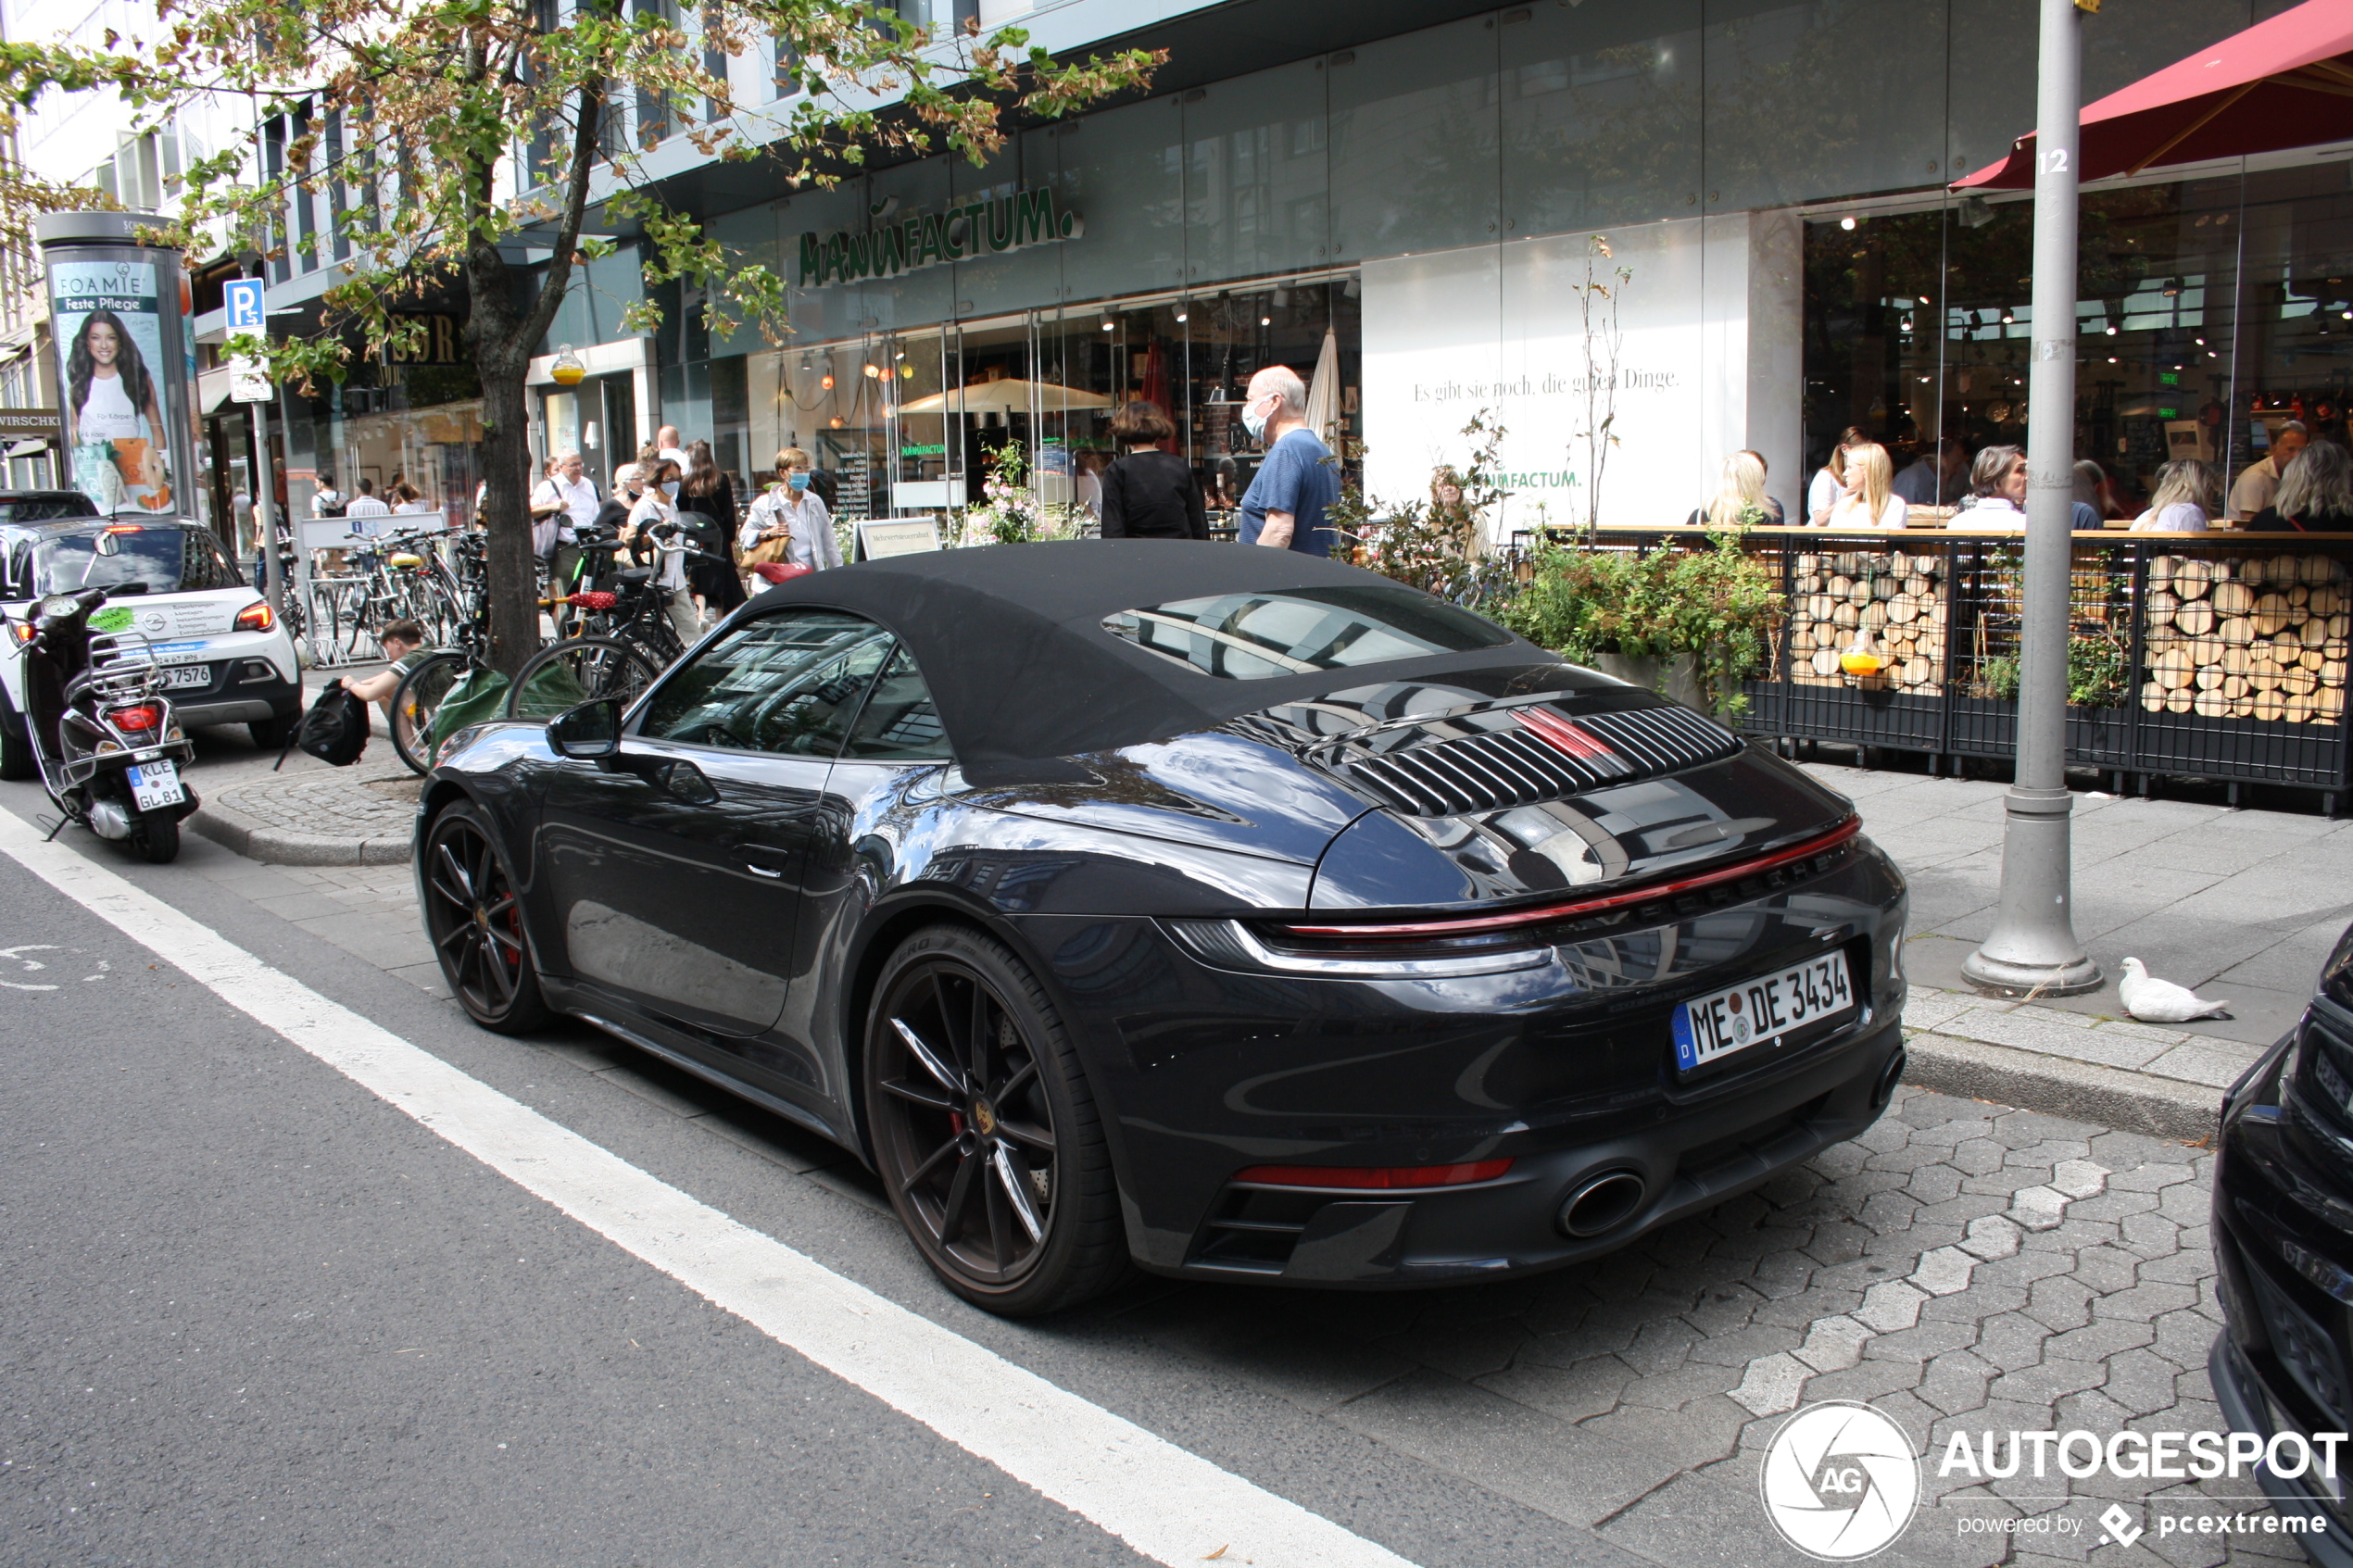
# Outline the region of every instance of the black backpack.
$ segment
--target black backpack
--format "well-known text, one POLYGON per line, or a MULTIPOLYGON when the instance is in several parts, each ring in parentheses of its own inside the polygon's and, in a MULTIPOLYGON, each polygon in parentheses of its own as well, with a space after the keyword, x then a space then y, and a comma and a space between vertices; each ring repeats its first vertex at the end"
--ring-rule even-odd
POLYGON ((338 685, 324 691, 302 718, 293 745, 307 753, 336 768, 357 762, 364 752, 371 728, 366 704, 338 685))

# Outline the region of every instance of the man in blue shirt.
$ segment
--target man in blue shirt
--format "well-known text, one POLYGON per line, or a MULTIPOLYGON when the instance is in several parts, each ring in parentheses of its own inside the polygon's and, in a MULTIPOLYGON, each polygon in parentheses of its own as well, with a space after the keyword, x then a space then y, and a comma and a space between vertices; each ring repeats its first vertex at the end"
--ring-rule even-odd
POLYGON ((1306 388, 1295 371, 1279 364, 1261 370, 1251 380, 1241 415, 1246 430, 1265 446, 1265 456, 1241 500, 1240 542, 1328 557, 1337 539, 1336 531, 1327 523, 1327 508, 1339 497, 1339 482, 1326 444, 1305 424, 1306 388))

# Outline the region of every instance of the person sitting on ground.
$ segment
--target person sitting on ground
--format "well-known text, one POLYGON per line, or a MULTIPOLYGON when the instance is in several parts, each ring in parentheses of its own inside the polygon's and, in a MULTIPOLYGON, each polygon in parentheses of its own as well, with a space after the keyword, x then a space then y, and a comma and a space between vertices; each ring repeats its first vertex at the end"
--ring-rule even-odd
POLYGON ((2167 463, 2159 469, 2148 508, 2132 522, 2133 532, 2208 532, 2209 513, 2219 489, 2210 470, 2197 459, 2186 458, 2167 463))
POLYGON ((1686 521, 1687 525, 1721 529, 1782 525, 1783 516, 1780 504, 1766 494, 1767 468, 1762 456, 1745 448, 1728 457, 1723 463, 1717 493, 1704 508, 1695 509, 1686 521))
POLYGON ((384 671, 361 678, 341 677, 332 683, 359 700, 379 705, 384 710, 388 729, 391 722, 393 698, 409 671, 428 657, 424 633, 418 621, 403 619, 388 622, 379 634, 379 642, 388 664, 384 671))
POLYGON ((2353 532, 2353 456, 2333 440, 2322 439, 2304 446, 2287 464, 2270 505, 2259 512, 2248 525, 2250 531, 2334 533, 2353 532))

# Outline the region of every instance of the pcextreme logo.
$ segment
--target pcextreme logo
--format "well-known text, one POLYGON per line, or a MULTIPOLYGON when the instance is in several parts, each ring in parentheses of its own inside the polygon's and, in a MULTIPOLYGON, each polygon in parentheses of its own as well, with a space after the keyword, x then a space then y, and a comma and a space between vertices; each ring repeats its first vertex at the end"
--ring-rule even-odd
POLYGON ((1866 1404, 1840 1401, 1809 1405, 1782 1424, 1768 1447, 1759 1479, 1763 1509, 1780 1535, 1796 1549, 1823 1562, 1849 1562, 1874 1555, 1894 1541, 1911 1523, 1921 1493, 1919 1449, 1896 1423, 1866 1404))

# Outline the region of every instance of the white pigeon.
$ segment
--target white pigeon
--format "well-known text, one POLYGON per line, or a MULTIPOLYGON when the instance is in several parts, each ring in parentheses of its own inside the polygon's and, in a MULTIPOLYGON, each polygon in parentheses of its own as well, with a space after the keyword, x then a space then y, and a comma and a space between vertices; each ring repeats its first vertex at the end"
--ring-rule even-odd
POLYGON ((2203 1000, 2188 988, 2168 981, 2150 977, 2140 959, 2128 957, 2123 961, 2124 974, 2119 985, 2119 994, 2129 1014, 2141 1022, 2176 1023, 2202 1018, 2226 1016, 2229 1002, 2203 1000))

